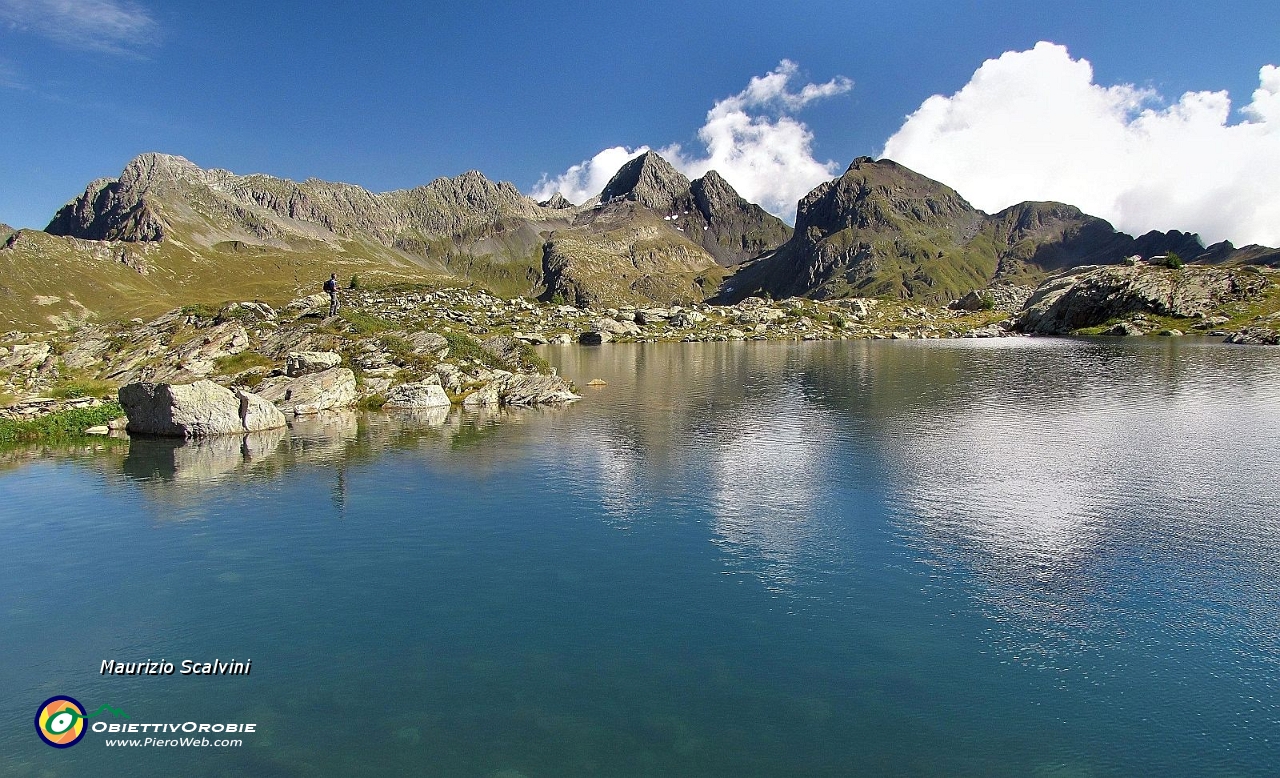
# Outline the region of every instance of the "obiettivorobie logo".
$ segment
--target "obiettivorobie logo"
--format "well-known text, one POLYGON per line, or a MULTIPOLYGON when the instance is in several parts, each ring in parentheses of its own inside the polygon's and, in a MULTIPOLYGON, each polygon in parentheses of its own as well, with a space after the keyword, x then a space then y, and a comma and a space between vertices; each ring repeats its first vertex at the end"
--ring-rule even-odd
POLYGON ((58 695, 50 698, 40 705, 35 715, 35 726, 38 736, 49 746, 57 748, 68 748, 79 742, 84 736, 87 729, 85 720, 106 712, 122 718, 128 718, 127 714, 104 704, 93 714, 88 714, 83 706, 73 697, 58 695))
POLYGON ((204 735, 235 734, 255 734, 258 725, 254 723, 201 723, 194 721, 157 723, 109 722, 100 719, 106 714, 122 719, 129 719, 128 715, 110 705, 103 705, 90 715, 80 702, 69 696, 59 695, 50 698, 40 705, 35 716, 35 726, 38 736, 51 747, 67 748, 81 741, 88 731, 116 736, 151 735, 143 738, 123 737, 107 738, 102 743, 108 747, 236 747, 244 745, 242 739, 211 739, 204 735), (166 733, 177 737, 157 737, 166 733), (198 737, 181 737, 195 733, 198 737), (86 725, 86 719, 97 719, 86 725))

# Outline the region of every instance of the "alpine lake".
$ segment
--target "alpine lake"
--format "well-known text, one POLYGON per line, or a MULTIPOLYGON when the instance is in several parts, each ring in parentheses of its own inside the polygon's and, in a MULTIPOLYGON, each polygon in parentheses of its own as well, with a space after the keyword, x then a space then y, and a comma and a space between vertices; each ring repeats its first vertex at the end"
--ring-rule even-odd
POLYGON ((553 346, 541 351, 585 396, 569 407, 478 413, 344 413, 298 419, 291 430, 189 443, 143 438, 0 453, 0 776, 262 776, 1030 776, 1034 778, 1276 776, 1280 762, 1280 353, 1189 338, 1094 340, 1005 338, 1000 340, 553 346), (99 723, 254 722, 240 747, 116 747, 92 730, 74 748, 50 749, 35 736, 32 714, 52 695, 76 697, 99 723), (102 675, 103 661, 253 661, 250 675, 102 675))

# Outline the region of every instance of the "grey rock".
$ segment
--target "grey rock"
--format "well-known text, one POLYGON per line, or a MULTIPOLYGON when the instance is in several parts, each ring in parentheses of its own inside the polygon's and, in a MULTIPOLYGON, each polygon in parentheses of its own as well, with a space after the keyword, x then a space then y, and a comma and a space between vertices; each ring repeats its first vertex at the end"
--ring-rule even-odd
POLYGON ((659 324, 665 322, 672 317, 671 311, 662 308, 638 309, 634 315, 634 320, 636 324, 647 326, 659 324))
POLYGON ((216 360, 222 357, 237 354, 247 349, 249 342, 248 333, 239 321, 229 321, 214 326, 204 331, 202 336, 176 350, 170 360, 192 376, 206 376, 213 372, 216 360))
POLYGON ((1015 313, 1021 310, 1034 291, 1030 286, 1007 284, 995 284, 988 287, 972 291, 950 305, 951 309, 968 311, 997 310, 1009 313, 1015 313))
POLYGON ((451 405, 451 401, 440 384, 438 379, 434 382, 426 381, 402 384, 389 390, 384 408, 421 408, 444 407, 451 405))
POLYGON ((1119 322, 1106 330, 1103 334, 1105 335, 1123 337, 1133 337, 1146 335, 1146 331, 1131 322, 1119 322))
POLYGON ((286 310, 305 314, 314 311, 322 311, 327 312, 328 306, 330 301, 328 295, 322 292, 291 300, 286 306, 286 310))
POLYGON ((674 314, 668 321, 669 325, 679 328, 689 328, 695 325, 707 321, 707 316, 697 311, 689 310, 683 310, 674 314))
POLYGON ((410 343, 415 354, 433 354, 441 358, 448 352, 448 342, 443 336, 433 332, 422 331, 412 333, 405 338, 410 343))
POLYGON ((547 200, 539 202, 539 206, 560 210, 575 208, 574 204, 557 191, 547 200))
POLYGON ((286 356, 286 376, 295 377, 320 372, 340 365, 342 360, 341 355, 334 352, 300 351, 302 352, 289 352, 286 356))
POLYGON ((20 369, 33 367, 41 364, 49 357, 51 346, 47 341, 33 344, 19 344, 12 347, 9 354, 0 360, 0 367, 12 369, 20 369))
POLYGON ((499 335, 485 339, 481 344, 482 348, 488 353, 492 355, 505 365, 514 368, 519 366, 522 350, 520 341, 511 336, 499 335))
POLYGON ((997 322, 980 328, 976 328, 965 334, 966 338, 990 338, 1005 337, 1011 334, 1001 326, 997 322))
POLYGON ((299 415, 315 413, 324 410, 347 407, 355 401, 357 396, 355 376, 351 369, 339 367, 295 378, 284 384, 262 392, 262 396, 272 401, 284 412, 299 415))
POLYGON ((514 375, 505 379, 498 390, 503 404, 519 406, 565 403, 580 399, 579 395, 575 394, 566 380, 558 376, 532 375, 514 375))
POLYGON ((256 394, 237 387, 233 392, 239 402, 239 413, 245 432, 255 432, 283 427, 287 422, 282 412, 272 403, 256 394))
POLYGON ((483 406, 487 407, 500 405, 501 400, 498 383, 489 383, 478 388, 466 396, 463 401, 464 407, 474 407, 483 406))
POLYGON ((1204 330, 1213 330, 1230 321, 1229 317, 1223 316, 1210 316, 1193 325, 1193 329, 1204 330))
POLYGON ((456 394, 460 391, 464 380, 462 373, 456 366, 447 363, 443 363, 436 366, 435 372, 442 386, 446 389, 456 394))
POLYGON ((615 336, 622 335, 637 335, 641 332, 640 327, 633 322, 625 322, 609 317, 602 317, 592 322, 592 327, 595 331, 610 334, 615 336))
POLYGON ((1280 330, 1258 327, 1251 327, 1229 334, 1224 342, 1241 345, 1268 345, 1273 346, 1280 345, 1280 330))
POLYGON ((272 307, 264 303, 253 301, 255 302, 240 302, 237 307, 246 311, 256 318, 265 321, 275 321, 277 318, 277 313, 272 307))

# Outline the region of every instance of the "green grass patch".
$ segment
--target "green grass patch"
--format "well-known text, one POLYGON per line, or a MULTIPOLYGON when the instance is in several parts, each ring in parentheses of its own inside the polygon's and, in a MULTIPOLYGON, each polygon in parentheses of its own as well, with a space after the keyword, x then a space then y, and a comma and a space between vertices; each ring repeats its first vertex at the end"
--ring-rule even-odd
POLYGON ((381 394, 374 394, 361 399, 355 407, 362 410, 379 410, 385 405, 387 398, 381 394))
POLYGON ((220 357, 214 359, 214 366, 217 373, 221 375, 233 375, 257 367, 272 369, 276 366, 275 362, 266 356, 254 351, 243 351, 239 353, 220 357))
POLYGON ((220 311, 219 307, 206 304, 189 304, 181 307, 180 312, 185 316, 194 316, 198 318, 209 319, 213 319, 217 317, 220 311))
POLYGON ((453 360, 471 360, 489 368, 498 369, 504 368, 500 358, 484 349, 478 340, 464 333, 452 332, 444 332, 443 336, 447 341, 449 349, 449 357, 453 360))
POLYGON ((370 335, 396 328, 394 323, 380 317, 355 309, 345 309, 339 311, 338 316, 348 324, 352 332, 363 335, 370 335))
POLYGON ((535 370, 540 373, 545 374, 550 374, 551 370, 551 366, 547 360, 541 356, 531 344, 519 340, 519 360, 522 368, 535 370))
POLYGON ((50 389, 48 396, 58 399, 71 399, 83 397, 94 397, 101 398, 115 395, 118 387, 112 382, 93 379, 69 379, 59 383, 50 389))
POLYGON ((236 378, 233 385, 238 386, 250 391, 255 391, 267 377, 267 373, 254 371, 245 373, 236 378))
POLYGON ((104 425, 113 419, 124 415, 122 407, 118 403, 113 402, 92 408, 60 411, 27 421, 0 420, 0 445, 8 445, 35 442, 57 441, 84 437, 84 430, 94 426, 104 425))

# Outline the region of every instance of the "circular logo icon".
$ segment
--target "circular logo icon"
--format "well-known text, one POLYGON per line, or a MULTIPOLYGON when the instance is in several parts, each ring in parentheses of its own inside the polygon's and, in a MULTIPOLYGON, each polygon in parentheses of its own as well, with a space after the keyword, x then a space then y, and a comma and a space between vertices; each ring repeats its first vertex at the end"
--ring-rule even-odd
POLYGON ((56 748, 66 748, 74 745, 82 739, 86 730, 85 721, 86 711, 78 701, 68 696, 56 696, 48 699, 38 708, 35 718, 35 727, 38 734, 45 743, 56 748))

